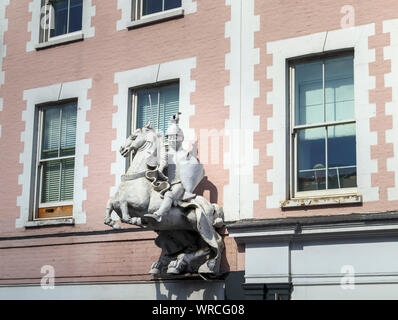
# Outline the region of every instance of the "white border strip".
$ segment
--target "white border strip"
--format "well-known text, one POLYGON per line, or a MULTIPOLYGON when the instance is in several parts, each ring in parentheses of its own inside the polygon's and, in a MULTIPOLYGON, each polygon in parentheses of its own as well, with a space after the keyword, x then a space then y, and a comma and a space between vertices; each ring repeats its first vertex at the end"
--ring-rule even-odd
POLYGON ((267 68, 267 78, 273 80, 273 90, 267 95, 267 104, 273 105, 273 117, 268 119, 268 130, 272 130, 274 135, 273 142, 267 145, 267 155, 273 157, 273 169, 267 170, 268 181, 273 183, 273 194, 266 199, 266 208, 279 208, 281 203, 287 199, 286 188, 287 179, 286 148, 285 144, 286 138, 286 59, 312 54, 317 54, 326 51, 348 48, 354 48, 355 52, 354 70, 355 106, 357 137, 357 172, 358 194, 363 195, 363 202, 375 201, 379 199, 378 187, 371 187, 371 174, 377 172, 377 160, 371 160, 371 146, 377 144, 377 132, 370 132, 370 118, 374 117, 376 112, 375 104, 369 104, 369 90, 375 89, 375 77, 369 75, 369 63, 375 62, 375 49, 368 49, 368 38, 376 33, 374 24, 366 25, 320 33, 267 43, 267 53, 273 55, 273 65, 267 68))
POLYGON ((195 130, 190 128, 189 120, 195 113, 195 106, 190 103, 190 94, 195 91, 195 81, 191 79, 191 70, 196 68, 196 58, 186 58, 188 59, 178 60, 131 70, 115 73, 115 82, 119 89, 118 94, 114 95, 114 105, 117 106, 117 112, 113 114, 112 127, 116 129, 117 133, 116 139, 112 141, 112 150, 116 155, 115 161, 111 165, 111 174, 115 176, 115 185, 110 188, 110 196, 114 195, 120 182, 120 176, 125 173, 125 160, 118 152, 120 146, 124 143, 127 136, 128 120, 129 96, 129 89, 139 86, 169 80, 179 79, 180 83, 179 94, 179 106, 181 114, 180 119, 180 125, 185 135, 184 147, 188 148, 190 142, 195 141, 195 130))
POLYGON ((390 33, 390 45, 384 48, 384 60, 391 60, 391 72, 385 75, 385 87, 392 87, 392 101, 386 104, 386 115, 392 115, 392 129, 386 131, 386 143, 393 143, 394 153, 394 157, 387 159, 387 170, 393 172, 394 172, 395 186, 388 189, 388 200, 398 200, 398 139, 397 141, 398 133, 398 112, 397 108, 398 98, 398 19, 383 21, 383 33, 390 33))
POLYGON ((224 153, 224 168, 229 170, 229 184, 224 186, 224 209, 226 221, 253 218, 253 202, 259 198, 258 184, 254 184, 254 176, 253 167, 259 164, 259 150, 254 148, 254 132, 259 132, 259 116, 254 116, 254 101, 259 95, 259 82, 254 80, 254 67, 259 63, 260 57, 259 49, 254 47, 254 33, 260 30, 260 17, 254 15, 254 0, 243 1, 239 0, 227 0, 226 4, 231 6, 231 20, 225 23, 225 38, 230 38, 231 50, 225 57, 225 68, 230 71, 230 83, 224 90, 224 105, 229 106, 230 116, 225 122, 225 133, 228 137, 229 145, 229 152, 224 153))
POLYGON ((23 99, 26 100, 27 108, 22 113, 22 120, 25 121, 25 131, 21 133, 21 140, 24 144, 24 150, 20 155, 20 163, 23 164, 23 172, 18 178, 18 184, 22 185, 22 194, 17 197, 17 204, 20 208, 20 216, 16 221, 16 228, 23 228, 29 221, 29 211, 31 208, 30 198, 32 190, 32 171, 33 157, 35 153, 33 149, 33 139, 37 136, 34 131, 35 112, 38 104, 74 98, 78 98, 78 104, 76 142, 75 171, 74 184, 73 215, 76 224, 81 224, 86 223, 86 214, 83 210, 83 201, 86 200, 86 191, 83 187, 83 179, 88 176, 88 168, 84 164, 84 156, 88 154, 89 150, 89 145, 85 143, 85 136, 89 131, 89 123, 86 119, 86 112, 91 109, 91 99, 88 99, 88 91, 92 85, 92 79, 86 79, 59 84, 27 90, 23 91, 23 99))

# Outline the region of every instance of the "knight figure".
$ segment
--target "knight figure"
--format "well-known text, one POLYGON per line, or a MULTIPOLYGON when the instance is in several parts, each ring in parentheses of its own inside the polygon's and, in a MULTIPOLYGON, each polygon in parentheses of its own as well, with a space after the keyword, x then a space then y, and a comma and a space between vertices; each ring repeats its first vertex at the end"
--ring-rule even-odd
POLYGON ((119 150, 123 158, 132 155, 127 173, 122 175, 120 183, 115 193, 108 202, 105 215, 105 224, 117 229, 121 226, 110 216, 114 211, 122 222, 153 230, 158 234, 155 244, 162 249, 159 259, 151 265, 150 273, 154 275, 162 274, 205 273, 218 274, 224 245, 220 231, 224 225, 224 216, 222 208, 215 203, 211 203, 202 196, 192 193, 204 177, 204 168, 197 158, 182 147, 184 136, 183 132, 179 126, 179 113, 172 115, 169 127, 164 137, 147 123, 144 127, 136 130, 128 137, 119 150))
POLYGON ((143 216, 154 219, 158 222, 161 222, 163 216, 167 214, 173 205, 177 206, 183 202, 188 202, 197 196, 192 193, 196 187, 204 177, 204 170, 202 165, 187 151, 182 148, 182 144, 184 140, 184 136, 183 132, 179 126, 179 115, 182 113, 177 113, 172 116, 169 127, 165 134, 168 144, 168 149, 165 153, 166 148, 165 141, 162 141, 163 145, 159 149, 164 151, 159 153, 159 164, 157 168, 159 179, 168 179, 169 187, 162 197, 162 202, 159 209, 152 214, 149 213, 143 216), (167 177, 165 174, 167 171, 167 177))

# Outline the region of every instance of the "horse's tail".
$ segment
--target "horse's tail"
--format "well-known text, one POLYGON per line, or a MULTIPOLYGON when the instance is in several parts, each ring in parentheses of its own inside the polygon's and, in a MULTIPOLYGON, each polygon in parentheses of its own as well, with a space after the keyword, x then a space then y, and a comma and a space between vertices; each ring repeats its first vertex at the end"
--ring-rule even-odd
POLYGON ((214 203, 212 205, 214 209, 213 216, 213 224, 214 228, 222 228, 224 225, 224 214, 223 210, 218 204, 214 203))

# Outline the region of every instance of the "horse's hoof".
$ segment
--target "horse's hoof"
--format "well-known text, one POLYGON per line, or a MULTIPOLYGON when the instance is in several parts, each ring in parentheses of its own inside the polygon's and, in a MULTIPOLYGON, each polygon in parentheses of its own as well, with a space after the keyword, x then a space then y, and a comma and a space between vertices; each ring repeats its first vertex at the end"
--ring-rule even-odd
POLYGON ((150 269, 149 274, 153 275, 157 275, 160 274, 160 270, 156 268, 151 268, 151 271, 150 269))
POLYGON ((151 268, 149 272, 149 274, 154 275, 160 274, 161 273, 161 269, 162 265, 159 261, 157 262, 152 263, 151 268))
POLYGON ((171 274, 176 275, 180 274, 180 272, 177 268, 171 267, 169 267, 167 271, 167 274, 171 274))
POLYGON ((114 223, 112 226, 113 229, 117 229, 116 230, 121 228, 120 224, 118 223, 114 223))
POLYGON ((131 224, 138 226, 142 226, 142 222, 141 218, 137 217, 133 217, 132 219, 131 217, 131 224))

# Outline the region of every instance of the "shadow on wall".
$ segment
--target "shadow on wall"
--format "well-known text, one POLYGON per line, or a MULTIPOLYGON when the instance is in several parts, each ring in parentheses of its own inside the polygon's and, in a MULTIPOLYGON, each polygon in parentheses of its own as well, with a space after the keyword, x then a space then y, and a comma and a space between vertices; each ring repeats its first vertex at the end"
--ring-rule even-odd
POLYGON ((198 195, 204 196, 203 195, 205 191, 209 191, 210 197, 209 199, 211 203, 218 203, 218 192, 217 188, 213 183, 209 181, 207 176, 205 176, 199 184, 195 190, 195 193, 198 195))
MULTIPOLYGON (((220 271, 223 273, 228 272, 232 269, 231 268, 227 258, 227 251, 225 248, 222 253, 221 263, 220 267, 220 271)), ((227 246, 226 242, 225 244, 226 239, 225 232, 223 229, 222 237, 223 237, 225 245, 227 246)))
POLYGON ((159 300, 222 300, 225 298, 224 293, 224 282, 216 280, 217 281, 211 280, 207 281, 203 280, 190 280, 178 279, 180 280, 160 281, 155 281, 156 295, 156 299, 159 300))

